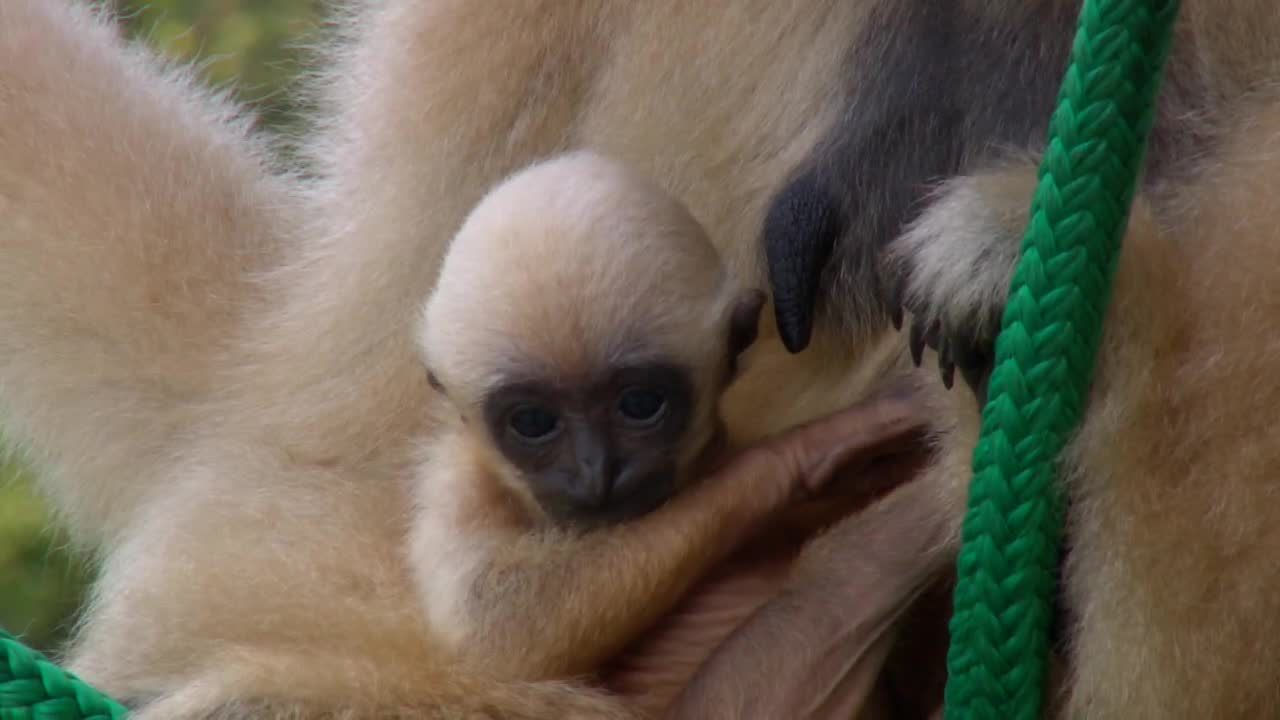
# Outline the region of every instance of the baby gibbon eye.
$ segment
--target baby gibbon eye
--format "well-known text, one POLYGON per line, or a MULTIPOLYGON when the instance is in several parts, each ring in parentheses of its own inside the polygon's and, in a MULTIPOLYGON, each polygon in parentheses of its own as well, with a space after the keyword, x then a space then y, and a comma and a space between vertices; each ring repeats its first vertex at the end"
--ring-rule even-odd
POLYGON ((522 440, 529 442, 546 442, 556 435, 560 428, 560 419, 555 411, 545 407, 537 405, 526 404, 518 407, 509 414, 507 423, 511 430, 522 440))
POLYGON ((625 390, 620 395, 617 408, 620 415, 631 424, 646 426, 655 424, 662 419, 667 408, 666 399, 662 393, 653 389, 632 387, 625 390))

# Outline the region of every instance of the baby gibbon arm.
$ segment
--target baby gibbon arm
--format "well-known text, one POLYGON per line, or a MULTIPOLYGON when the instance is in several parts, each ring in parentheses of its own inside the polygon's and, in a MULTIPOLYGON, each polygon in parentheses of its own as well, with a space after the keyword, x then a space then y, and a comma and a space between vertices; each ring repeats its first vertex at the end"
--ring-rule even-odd
POLYGON ((284 184, 268 175, 263 154, 249 138, 247 123, 230 103, 198 88, 198 81, 163 64, 142 46, 126 44, 117 27, 103 14, 67 0, 4 0, 0 5, 0 407, 5 433, 36 465, 45 488, 80 540, 104 539, 117 532, 148 487, 148 468, 194 417, 194 405, 213 388, 212 368, 243 308, 256 298, 251 275, 272 265, 285 235, 296 222, 284 184))
POLYGON ((747 451, 650 514, 629 523, 576 536, 530 532, 501 543, 492 541, 470 584, 459 585, 470 600, 454 606, 463 610, 455 640, 457 651, 492 673, 517 678, 548 678, 592 671, 660 617, 713 564, 722 560, 754 532, 761 530, 770 516, 822 487, 838 468, 863 460, 870 447, 882 451, 887 438, 913 438, 925 422, 908 394, 892 393, 820 420, 747 451))

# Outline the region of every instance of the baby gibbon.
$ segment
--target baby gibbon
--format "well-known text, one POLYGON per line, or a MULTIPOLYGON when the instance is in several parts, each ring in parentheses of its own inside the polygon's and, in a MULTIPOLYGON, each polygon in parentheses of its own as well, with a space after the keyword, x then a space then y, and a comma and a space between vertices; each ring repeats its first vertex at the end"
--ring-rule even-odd
POLYGON ((688 587, 776 513, 825 482, 833 464, 803 476, 761 476, 759 484, 689 483, 705 467, 708 450, 724 445, 716 400, 735 375, 737 356, 754 341, 764 293, 743 287, 727 272, 707 235, 685 208, 648 179, 615 160, 589 152, 575 152, 536 164, 500 183, 470 214, 447 251, 438 285, 427 302, 419 335, 432 386, 447 399, 421 468, 412 541, 414 565, 431 623, 461 658, 508 679, 538 679, 591 671, 666 612, 688 587))

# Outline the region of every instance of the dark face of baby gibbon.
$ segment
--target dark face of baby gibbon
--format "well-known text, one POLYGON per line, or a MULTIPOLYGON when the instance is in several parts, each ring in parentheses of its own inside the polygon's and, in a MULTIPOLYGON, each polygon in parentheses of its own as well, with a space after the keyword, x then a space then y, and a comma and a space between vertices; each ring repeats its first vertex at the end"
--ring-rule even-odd
POLYGON ((673 364, 659 363, 614 368, 596 379, 569 387, 538 379, 517 380, 498 386, 484 400, 484 418, 497 449, 520 471, 541 508, 559 524, 580 527, 615 523, 652 511, 676 491, 677 462, 695 403, 691 373, 673 364))

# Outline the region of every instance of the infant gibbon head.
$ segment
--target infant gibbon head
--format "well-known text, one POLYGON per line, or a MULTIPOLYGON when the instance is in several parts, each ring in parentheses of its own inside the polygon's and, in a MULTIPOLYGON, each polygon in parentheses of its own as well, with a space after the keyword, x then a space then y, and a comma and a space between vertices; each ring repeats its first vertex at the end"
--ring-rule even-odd
POLYGON ((680 488, 692 464, 718 430, 717 399, 734 374, 737 356, 755 340, 764 293, 736 286, 706 234, 687 209, 652 182, 618 162, 589 152, 574 152, 531 166, 500 183, 471 212, 447 252, 436 289, 427 302, 420 338, 433 386, 447 397, 460 415, 460 432, 476 444, 490 472, 534 512, 559 525, 586 526, 623 520, 652 510, 680 488))

